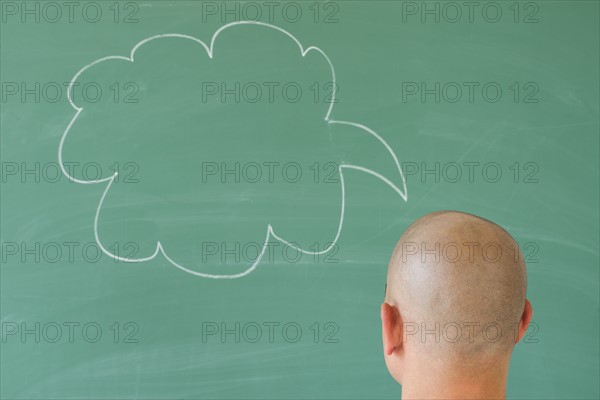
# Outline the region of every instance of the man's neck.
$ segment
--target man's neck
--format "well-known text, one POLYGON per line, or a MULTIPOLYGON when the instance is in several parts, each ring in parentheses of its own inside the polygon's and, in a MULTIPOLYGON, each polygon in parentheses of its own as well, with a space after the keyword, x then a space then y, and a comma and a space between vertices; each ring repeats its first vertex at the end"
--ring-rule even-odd
POLYGON ((500 362, 495 365, 482 366, 474 369, 456 368, 445 368, 426 366, 419 368, 411 368, 411 373, 402 378, 402 400, 413 399, 491 399, 505 399, 508 370, 508 366, 500 362))

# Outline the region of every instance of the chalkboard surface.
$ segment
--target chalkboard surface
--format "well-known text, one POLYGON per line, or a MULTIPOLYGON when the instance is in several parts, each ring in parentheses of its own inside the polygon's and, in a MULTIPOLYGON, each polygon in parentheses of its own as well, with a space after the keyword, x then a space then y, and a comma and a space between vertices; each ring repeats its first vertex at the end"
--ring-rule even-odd
POLYGON ((524 341, 515 347, 507 395, 513 398, 598 398, 599 361, 599 7, 596 1, 481 2, 471 7, 458 2, 394 2, 390 1, 290 2, 95 1, 74 3, 2 1, 1 50, 1 323, 1 397, 6 399, 87 398, 399 398, 399 386, 388 376, 381 353, 379 312, 389 257, 397 239, 413 220, 433 210, 454 209, 481 215, 504 226, 519 242, 528 266, 528 295, 534 307, 533 323, 524 341))

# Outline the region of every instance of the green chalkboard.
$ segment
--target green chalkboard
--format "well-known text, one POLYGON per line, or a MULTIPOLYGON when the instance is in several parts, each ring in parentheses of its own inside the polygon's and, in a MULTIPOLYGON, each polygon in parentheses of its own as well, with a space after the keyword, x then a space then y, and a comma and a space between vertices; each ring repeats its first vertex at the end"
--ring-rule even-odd
POLYGON ((413 220, 433 210, 454 209, 481 215, 505 227, 520 244, 528 267, 528 296, 535 308, 532 327, 512 357, 508 389, 509 398, 598 398, 599 350, 599 4, 595 1, 480 2, 471 6, 458 2, 334 1, 259 2, 141 1, 27 2, 1 1, 1 71, 1 399, 199 398, 399 398, 400 388, 387 373, 381 352, 379 312, 389 257, 398 238, 413 220))

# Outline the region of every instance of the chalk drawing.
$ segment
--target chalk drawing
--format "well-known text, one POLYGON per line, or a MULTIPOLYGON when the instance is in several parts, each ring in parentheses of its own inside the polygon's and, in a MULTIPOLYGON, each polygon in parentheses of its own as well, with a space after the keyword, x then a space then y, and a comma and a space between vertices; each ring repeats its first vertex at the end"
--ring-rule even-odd
POLYGON ((257 21, 237 21, 224 25, 213 34, 209 45, 197 38, 187 35, 173 33, 157 35, 144 39, 136 44, 131 51, 129 57, 121 56, 109 56, 98 59, 88 64, 79 70, 71 80, 68 88, 67 97, 70 104, 76 111, 75 115, 67 126, 60 140, 58 151, 58 161, 64 175, 74 182, 81 184, 91 184, 106 183, 106 187, 101 197, 95 214, 93 226, 95 239, 100 248, 107 256, 120 261, 134 263, 148 261, 154 259, 159 253, 173 266, 185 272, 199 277, 211 279, 233 279, 246 276, 256 269, 262 259, 271 237, 292 248, 309 255, 320 255, 328 252, 334 247, 338 240, 343 226, 345 207, 345 193, 344 170, 353 169, 369 174, 381 180, 393 189, 404 201, 408 201, 406 181, 397 156, 384 139, 371 129, 361 124, 353 122, 330 119, 335 100, 336 80, 334 67, 331 61, 324 51, 317 47, 311 46, 304 48, 298 39, 287 31, 274 25, 257 21), (341 199, 340 218, 336 234, 330 246, 320 251, 310 251, 300 248, 284 238, 276 234, 272 225, 268 223, 265 240, 261 251, 252 264, 243 272, 229 275, 213 274, 204 273, 190 269, 174 261, 167 253, 158 240, 154 252, 149 256, 141 258, 129 258, 119 256, 111 252, 103 245, 98 233, 99 218, 103 203, 118 173, 117 171, 110 177, 94 180, 81 180, 70 175, 64 165, 62 154, 65 140, 70 130, 77 119, 83 108, 75 105, 72 99, 73 86, 81 74, 88 69, 107 60, 125 60, 133 63, 136 51, 145 44, 154 40, 162 38, 177 38, 186 39, 196 42, 206 50, 208 56, 212 59, 215 40, 221 32, 239 25, 257 25, 275 30, 287 36, 297 44, 303 58, 308 52, 315 51, 322 55, 329 65, 332 77, 333 89, 331 101, 324 118, 325 123, 330 124, 348 125, 363 130, 366 134, 371 135, 381 143, 391 156, 401 178, 402 188, 397 187, 394 183, 384 176, 370 169, 357 165, 342 163, 338 166, 341 188, 341 199))

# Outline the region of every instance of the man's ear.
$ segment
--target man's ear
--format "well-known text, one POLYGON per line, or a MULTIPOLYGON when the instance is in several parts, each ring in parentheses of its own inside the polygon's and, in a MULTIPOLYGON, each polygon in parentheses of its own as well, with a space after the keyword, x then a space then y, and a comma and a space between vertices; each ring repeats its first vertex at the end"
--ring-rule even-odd
POLYGON ((383 342, 384 355, 389 356, 402 346, 402 320, 398 309, 394 306, 384 302, 381 306, 382 334, 383 342))
POLYGON ((515 343, 521 340, 525 334, 532 318, 533 312, 532 306, 529 300, 525 298, 525 304, 523 312, 521 318, 519 322, 518 333, 517 339, 515 343))

